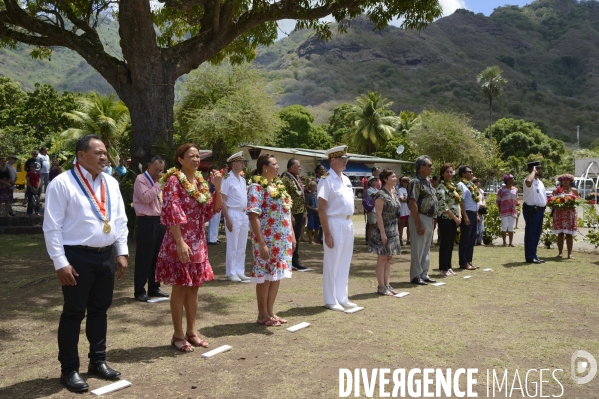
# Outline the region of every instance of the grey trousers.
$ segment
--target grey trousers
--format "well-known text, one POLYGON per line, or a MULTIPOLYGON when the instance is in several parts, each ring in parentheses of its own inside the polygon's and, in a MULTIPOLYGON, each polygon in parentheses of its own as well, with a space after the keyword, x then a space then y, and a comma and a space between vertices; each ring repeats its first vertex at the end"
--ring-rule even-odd
POLYGON ((433 218, 427 216, 422 214, 419 214, 421 222, 425 230, 424 235, 418 235, 415 221, 412 215, 409 216, 408 222, 411 234, 411 252, 410 275, 410 281, 418 277, 423 278, 427 278, 430 265, 430 248, 433 237, 433 218))

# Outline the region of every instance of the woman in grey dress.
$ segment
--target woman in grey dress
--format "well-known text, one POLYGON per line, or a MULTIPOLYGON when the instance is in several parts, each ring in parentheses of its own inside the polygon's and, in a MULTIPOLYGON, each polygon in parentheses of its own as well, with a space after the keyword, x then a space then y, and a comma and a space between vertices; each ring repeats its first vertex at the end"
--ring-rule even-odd
POLYGON ((369 245, 370 251, 378 255, 376 269, 376 273, 378 284, 378 288, 377 292, 382 295, 394 295, 398 293, 389 285, 390 272, 390 268, 392 256, 400 254, 400 242, 397 216, 400 206, 400 202, 395 187, 397 183, 397 175, 390 169, 385 169, 380 173, 379 178, 382 184, 382 187, 375 196, 375 210, 377 223, 373 231, 369 245))

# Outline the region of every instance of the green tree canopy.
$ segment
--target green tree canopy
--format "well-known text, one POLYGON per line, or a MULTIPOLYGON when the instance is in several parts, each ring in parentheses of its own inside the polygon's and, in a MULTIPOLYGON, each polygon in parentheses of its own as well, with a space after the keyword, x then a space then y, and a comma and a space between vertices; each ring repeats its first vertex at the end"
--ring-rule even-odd
MULTIPOLYGON (((484 95, 489 101, 489 127, 491 134, 492 132, 492 107, 493 99, 499 97, 503 90, 503 87, 508 81, 501 76, 503 72, 499 66, 495 65, 484 69, 477 77, 477 81, 481 86, 481 90, 484 95)), ((492 135, 490 137, 490 142, 492 142, 492 135)))
POLYGON ((225 64, 217 66, 206 66, 191 73, 183 86, 182 100, 176 106, 176 123, 178 134, 185 138, 184 141, 195 141, 203 147, 212 149, 214 162, 221 165, 232 152, 237 152, 240 144, 257 144, 272 143, 277 130, 281 123, 276 114, 276 97, 264 74, 249 65, 234 65, 225 64))
POLYGON ((424 111, 418 118, 417 124, 411 128, 408 134, 408 139, 414 143, 416 152, 420 155, 425 154, 430 156, 433 162, 435 170, 439 170, 440 166, 448 162, 453 163, 456 168, 463 164, 470 164, 475 169, 481 169, 488 159, 488 147, 484 145, 481 135, 470 126, 470 121, 465 115, 448 112, 438 112, 424 111))
POLYGON ((159 139, 172 142, 175 98, 174 85, 178 78, 208 61, 219 62, 227 58, 234 64, 253 59, 258 45, 271 45, 277 38, 277 20, 297 19, 296 28, 313 28, 321 38, 331 38, 330 23, 320 19, 331 14, 338 23, 338 31, 346 31, 347 21, 364 13, 378 29, 384 29, 392 19, 401 19, 403 28, 422 29, 443 13, 438 0, 403 1, 395 0, 324 0, 317 2, 289 0, 236 0, 207 2, 203 0, 161 0, 154 2, 147 0, 84 0, 72 2, 60 0, 0 0, 0 44, 14 47, 20 42, 34 46, 32 56, 39 58, 49 57, 54 47, 65 47, 78 53, 107 80, 130 110, 132 122, 132 158, 134 164, 146 162, 152 154, 152 149, 159 139), (106 17, 113 17, 119 22, 120 51, 105 48, 98 31, 99 22, 106 17))
POLYGON ((344 103, 334 108, 333 113, 329 118, 328 133, 335 144, 346 144, 345 142, 350 133, 353 128, 353 124, 351 120, 348 119, 348 115, 353 111, 353 105, 348 103, 344 103))
POLYGON ((330 137, 325 126, 317 126, 313 125, 314 117, 312 113, 305 107, 298 105, 291 105, 280 110, 278 114, 283 123, 278 137, 278 143, 281 147, 296 148, 327 149, 331 147, 333 142, 330 137))

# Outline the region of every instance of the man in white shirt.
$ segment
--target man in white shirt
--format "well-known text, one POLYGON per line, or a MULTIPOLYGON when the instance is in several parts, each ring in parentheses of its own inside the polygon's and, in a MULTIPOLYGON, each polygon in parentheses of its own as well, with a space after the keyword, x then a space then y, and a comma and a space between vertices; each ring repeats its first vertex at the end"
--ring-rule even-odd
POLYGON ((245 179, 241 174, 246 161, 243 157, 243 152, 241 151, 227 158, 229 165, 230 172, 224 174, 221 189, 223 201, 222 204, 222 212, 225 222, 225 231, 227 240, 226 245, 226 274, 229 280, 236 282, 248 282, 251 280, 245 274, 245 261, 249 222, 246 212, 247 208, 247 184, 245 179))
POLYGON ((39 172, 41 176, 40 190, 40 194, 46 191, 49 180, 49 173, 51 165, 50 164, 50 158, 48 154, 48 150, 46 147, 42 147, 37 157, 41 167, 40 168, 39 172))
POLYGON ((104 173, 108 174, 108 175, 112 176, 113 172, 112 164, 111 162, 107 162, 106 167, 104 169, 104 173))
POLYGON ((473 265, 473 253, 476 240, 477 227, 478 203, 474 198, 480 195, 477 187, 472 183, 473 171, 471 165, 463 165, 458 169, 461 181, 456 184, 462 192, 462 198, 464 206, 462 212, 463 221, 460 225, 459 262, 460 269, 472 270, 476 270, 478 266, 473 265))
POLYGON ((135 267, 134 274, 134 296, 137 301, 146 302, 152 297, 170 297, 167 293, 160 290, 160 283, 155 281, 155 268, 158 255, 166 230, 166 226, 160 223, 161 211, 162 211, 160 178, 164 170, 165 162, 163 157, 157 155, 152 157, 145 172, 137 176, 134 186, 133 199, 134 208, 137 218, 135 267), (146 282, 148 287, 147 294, 145 288, 146 282))
MULTIPOLYGON (((16 181, 17 175, 17 173, 13 165, 17 162, 18 159, 16 155, 9 155, 7 158, 7 165, 6 165, 10 172, 11 176, 12 189, 14 190, 14 186, 16 181)), ((12 199, 9 204, 9 215, 14 216, 16 215, 13 211, 12 206, 12 199)))
POLYGON ((524 248, 525 252, 525 259, 527 263, 543 263, 545 262, 537 257, 537 249, 541 234, 546 205, 546 198, 545 187, 542 181, 539 179, 543 177, 541 165, 539 161, 528 162, 529 176, 524 180, 523 187, 523 202, 522 211, 525 222, 524 248))
POLYGON ((351 181, 342 172, 347 167, 347 146, 343 145, 329 149, 325 153, 329 158, 331 172, 322 176, 318 184, 317 190, 319 215, 324 236, 323 281, 323 294, 325 306, 331 310, 340 311, 358 306, 348 301, 348 288, 349 270, 353 253, 354 233, 352 218, 354 211, 354 196, 351 181))
POLYGON ((69 391, 78 392, 88 390, 88 385, 80 376, 78 346, 81 322, 86 315, 86 335, 90 345, 88 375, 92 374, 107 379, 116 379, 121 375, 106 364, 107 311, 112 303, 114 280, 122 277, 127 269, 128 261, 127 234, 127 218, 118 183, 114 178, 103 173, 107 157, 106 147, 98 136, 88 135, 78 139, 76 146, 76 163, 71 171, 59 175, 55 178, 46 195, 46 209, 43 227, 47 249, 62 287, 64 302, 58 330, 59 360, 61 364, 61 381, 69 391))

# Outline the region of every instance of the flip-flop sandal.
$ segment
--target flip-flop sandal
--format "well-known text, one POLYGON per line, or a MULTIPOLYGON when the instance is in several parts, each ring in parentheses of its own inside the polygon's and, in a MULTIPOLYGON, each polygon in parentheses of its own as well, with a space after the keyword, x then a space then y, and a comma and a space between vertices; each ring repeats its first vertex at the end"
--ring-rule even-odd
POLYGON ((395 295, 390 292, 386 287, 380 286, 379 286, 377 290, 377 293, 384 296, 392 296, 395 295))
POLYGON ((193 346, 199 347, 208 348, 208 343, 202 339, 199 335, 195 334, 189 335, 190 334, 186 334, 185 337, 186 340, 190 342, 193 346), (197 344, 191 341, 192 338, 198 338, 199 342, 197 344))
POLYGON ((177 338, 173 336, 170 344, 178 350, 185 353, 193 352, 194 350, 192 345, 184 338, 177 338), (175 344, 177 342, 184 342, 184 344, 179 347, 175 344))
POLYGON ((281 324, 286 324, 289 322, 285 319, 281 318, 277 316, 272 317, 281 324))
POLYGON ((268 327, 275 326, 281 326, 281 323, 277 320, 273 318, 272 318, 261 321, 257 320, 256 323, 261 325, 270 326, 268 327))
POLYGON ((387 288, 386 289, 390 292, 391 292, 392 295, 397 295, 398 293, 394 288, 389 285, 385 287, 387 288))

